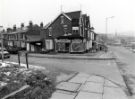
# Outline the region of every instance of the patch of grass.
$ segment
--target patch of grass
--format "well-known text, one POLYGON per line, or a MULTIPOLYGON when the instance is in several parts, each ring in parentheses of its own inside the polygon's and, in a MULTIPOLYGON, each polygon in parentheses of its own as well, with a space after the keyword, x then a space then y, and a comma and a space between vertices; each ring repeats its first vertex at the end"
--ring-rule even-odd
POLYGON ((8 67, 4 67, 0 69, 0 77, 1 81, 6 82, 7 84, 7 85, 1 88, 0 86, 0 98, 1 98, 19 89, 26 84, 30 85, 30 87, 29 89, 24 91, 20 91, 20 92, 6 99, 48 99, 55 90, 55 83, 56 85, 55 80, 56 80, 55 77, 51 76, 50 74, 45 71, 41 70, 29 69, 23 69, 22 71, 22 67, 16 65, 12 65, 8 67), (9 75, 6 73, 9 72, 9 75), (4 79, 8 79, 7 81, 4 79))

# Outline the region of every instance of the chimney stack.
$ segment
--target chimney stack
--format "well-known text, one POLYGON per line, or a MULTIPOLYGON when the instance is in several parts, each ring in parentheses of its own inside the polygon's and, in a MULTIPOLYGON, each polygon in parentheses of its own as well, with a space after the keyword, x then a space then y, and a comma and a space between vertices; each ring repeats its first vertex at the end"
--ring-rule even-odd
POLYGON ((16 31, 16 25, 13 26, 13 31, 16 31))
POLYGON ((40 25, 41 28, 43 28, 43 22, 41 22, 40 25))
POLYGON ((33 26, 33 22, 31 21, 29 21, 29 26, 32 27, 33 26))
POLYGON ((7 28, 7 31, 8 33, 13 31, 12 30, 11 28, 7 28))
POLYGON ((21 29, 24 28, 24 23, 21 23, 21 29))

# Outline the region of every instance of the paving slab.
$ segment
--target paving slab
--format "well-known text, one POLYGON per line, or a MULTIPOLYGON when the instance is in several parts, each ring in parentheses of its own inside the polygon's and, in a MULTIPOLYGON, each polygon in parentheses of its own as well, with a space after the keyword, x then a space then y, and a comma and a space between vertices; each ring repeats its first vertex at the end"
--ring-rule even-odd
POLYGON ((122 89, 118 88, 108 87, 104 87, 104 90, 103 99, 128 99, 126 95, 122 89))
POLYGON ((69 91, 75 92, 80 88, 80 84, 68 82, 62 82, 56 86, 56 89, 64 90, 69 91))
POLYGON ((105 82, 104 86, 109 87, 113 87, 118 88, 120 86, 118 86, 112 82, 108 80, 105 80, 105 82))
POLYGON ((90 76, 87 80, 87 81, 99 83, 104 83, 104 78, 99 76, 90 76))
POLYGON ((103 84, 99 83, 90 82, 86 82, 80 89, 82 91, 90 92, 95 93, 103 93, 103 84))
POLYGON ((77 76, 82 77, 86 77, 87 78, 91 75, 84 73, 78 73, 77 76))
POLYGON ((50 99, 74 99, 75 95, 70 94, 72 95, 68 94, 67 94, 56 92, 54 92, 51 97, 50 99))
POLYGON ((89 76, 88 74, 83 73, 79 73, 79 74, 75 76, 75 77, 70 80, 69 81, 69 82, 78 83, 82 84, 85 83, 85 82, 89 76))
POLYGON ((80 91, 78 95, 77 95, 75 99, 102 99, 102 94, 93 93, 85 92, 80 91))

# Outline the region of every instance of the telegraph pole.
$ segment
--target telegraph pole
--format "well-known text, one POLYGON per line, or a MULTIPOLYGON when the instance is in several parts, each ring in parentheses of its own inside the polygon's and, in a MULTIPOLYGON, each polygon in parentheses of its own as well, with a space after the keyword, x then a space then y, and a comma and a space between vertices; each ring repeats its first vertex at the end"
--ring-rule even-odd
MULTIPOLYGON (((4 61, 3 52, 3 34, 1 29, 1 34, 0 32, 1 36, 1 54, 2 58, 1 56, 2 59, 2 63, 4 61)), ((3 26, 0 26, 0 28, 3 29, 3 26)))
MULTIPOLYGON (((115 17, 113 16, 109 17, 106 17, 105 20, 105 28, 106 38, 107 39, 108 35, 107 37, 108 33, 108 19, 113 19, 115 17)), ((107 41, 108 40, 106 40, 106 41, 107 41)))

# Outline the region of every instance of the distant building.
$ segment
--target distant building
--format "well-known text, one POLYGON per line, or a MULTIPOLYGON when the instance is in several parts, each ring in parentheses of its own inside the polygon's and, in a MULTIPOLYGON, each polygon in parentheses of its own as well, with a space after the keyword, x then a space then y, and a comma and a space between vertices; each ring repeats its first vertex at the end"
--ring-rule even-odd
POLYGON ((14 29, 9 31, 7 29, 7 32, 3 34, 4 38, 4 46, 7 47, 17 47, 21 49, 26 49, 26 41, 25 43, 26 39, 25 37, 27 29, 26 27, 18 28, 14 27, 14 29))

